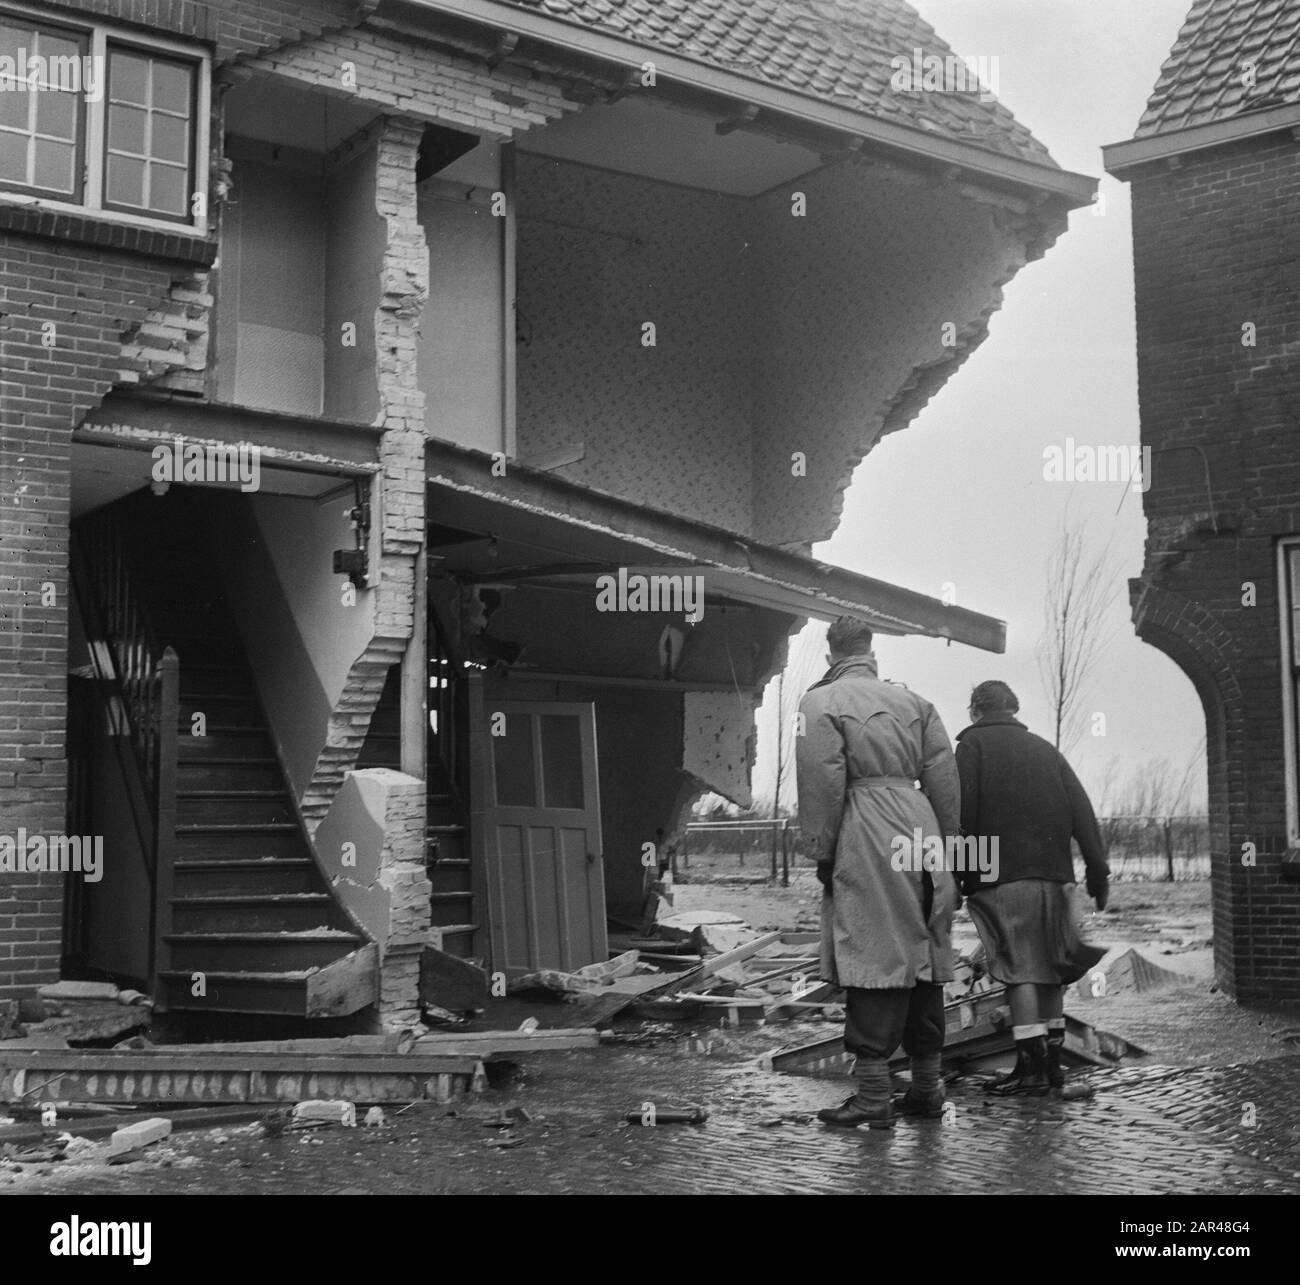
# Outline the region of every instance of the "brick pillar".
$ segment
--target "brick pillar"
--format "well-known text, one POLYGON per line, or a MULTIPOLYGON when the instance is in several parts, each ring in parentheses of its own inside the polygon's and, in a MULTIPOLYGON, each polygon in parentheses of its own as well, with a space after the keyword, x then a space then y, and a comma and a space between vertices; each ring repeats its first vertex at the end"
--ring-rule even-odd
MULTIPOLYGON (((383 293, 375 314, 375 340, 381 420, 384 430, 380 445, 382 468, 379 509, 380 580, 376 614, 376 633, 394 639, 410 640, 426 623, 415 619, 415 577, 425 536, 425 395, 418 387, 416 351, 419 319, 428 298, 428 249, 417 213, 415 166, 423 127, 414 121, 387 119, 377 139, 376 208, 388 227, 382 273, 383 293)), ((429 936, 431 889, 425 873, 427 791, 425 782, 408 778, 390 794, 381 878, 392 898, 389 940, 382 965, 380 1015, 385 1025, 419 1024, 419 955, 429 936)), ((403 706, 403 720, 424 715, 403 706)))
POLYGON ((379 944, 382 952, 380 1000, 377 1007, 380 1024, 385 1028, 420 1027, 419 978, 421 951, 429 943, 431 886, 427 877, 424 856, 426 783, 403 773, 372 769, 370 775, 382 775, 387 787, 383 842, 377 882, 389 896, 387 935, 379 944))

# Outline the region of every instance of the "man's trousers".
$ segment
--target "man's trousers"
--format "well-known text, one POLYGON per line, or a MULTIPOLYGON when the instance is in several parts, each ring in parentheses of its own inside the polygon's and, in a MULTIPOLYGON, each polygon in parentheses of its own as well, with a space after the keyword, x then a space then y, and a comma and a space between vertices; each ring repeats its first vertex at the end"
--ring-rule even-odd
POLYGON ((911 988, 891 989, 846 988, 845 1046, 848 1052, 858 1058, 891 1058, 901 1044, 909 1056, 924 1056, 942 1051, 945 1032, 943 985, 919 982, 911 988))

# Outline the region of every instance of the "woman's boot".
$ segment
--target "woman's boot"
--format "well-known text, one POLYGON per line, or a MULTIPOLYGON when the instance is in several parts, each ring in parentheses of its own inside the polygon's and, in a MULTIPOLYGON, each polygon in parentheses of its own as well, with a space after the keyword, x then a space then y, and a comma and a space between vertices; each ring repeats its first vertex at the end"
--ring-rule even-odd
POLYGON ((1050 1088, 1065 1100, 1083 1100, 1091 1098, 1095 1092, 1092 1087, 1078 1082, 1068 1083, 1062 1060, 1062 1052, 1065 1041, 1064 1019, 1058 1019, 1062 1022, 1058 1028, 1049 1021, 1046 1039, 1046 1070, 1050 1088))
POLYGON ((1044 1096, 1051 1090, 1047 1074, 1047 1044, 1046 1027, 1040 1023, 1032 1026, 1012 1027, 1016 1040, 1017 1062, 1012 1072, 989 1085, 989 1092, 1001 1096, 1023 1095, 1028 1096, 1044 1096))

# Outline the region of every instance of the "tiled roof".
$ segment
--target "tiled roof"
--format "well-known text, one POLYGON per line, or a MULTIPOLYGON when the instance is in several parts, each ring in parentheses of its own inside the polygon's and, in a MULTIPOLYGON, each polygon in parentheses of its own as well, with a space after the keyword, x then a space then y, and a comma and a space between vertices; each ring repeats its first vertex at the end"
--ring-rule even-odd
POLYGON ((946 59, 953 52, 905 0, 508 0, 515 5, 700 61, 730 72, 895 123, 1002 154, 1056 167, 1045 148, 997 101, 981 101, 978 90, 905 92, 890 87, 895 56, 911 58, 914 49, 946 59))
POLYGON ((1300 102, 1300 0, 1195 0, 1162 71, 1135 134, 1140 138, 1219 121, 1253 111, 1300 102))

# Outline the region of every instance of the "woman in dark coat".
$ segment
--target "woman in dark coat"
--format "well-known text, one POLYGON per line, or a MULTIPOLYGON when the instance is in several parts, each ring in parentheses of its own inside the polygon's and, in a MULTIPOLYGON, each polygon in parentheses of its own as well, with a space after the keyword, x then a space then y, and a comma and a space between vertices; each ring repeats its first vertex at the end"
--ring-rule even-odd
POLYGON ((956 760, 961 782, 962 833, 996 845, 997 858, 986 873, 975 871, 962 875, 962 889, 988 958, 988 974, 1008 988, 1017 1053, 1016 1069, 992 1088, 996 1093, 1041 1095, 1066 1084, 1060 1058, 1065 1032, 1063 1009, 1064 987, 1082 977, 1105 953, 1080 941, 1073 908, 1075 874, 1070 839, 1077 841, 1085 863, 1087 889, 1100 911, 1107 904, 1109 871, 1103 842, 1089 798, 1064 757, 1047 741, 1029 732, 1015 717, 1019 702, 1007 684, 993 680, 976 686, 970 701, 972 724, 959 734, 956 760))

